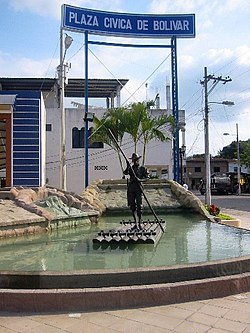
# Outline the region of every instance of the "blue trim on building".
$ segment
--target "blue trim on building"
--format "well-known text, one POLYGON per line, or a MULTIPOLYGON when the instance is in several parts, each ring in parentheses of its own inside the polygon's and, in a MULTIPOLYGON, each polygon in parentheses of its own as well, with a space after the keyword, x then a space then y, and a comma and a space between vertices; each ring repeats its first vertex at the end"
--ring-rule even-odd
POLYGON ((23 171, 25 172, 30 171, 35 172, 39 172, 39 166, 35 165, 15 165, 13 169, 14 172, 19 172, 23 171))
POLYGON ((13 121, 13 125, 38 125, 39 127, 39 120, 37 119, 25 119, 21 118, 19 119, 15 118, 13 121))
POLYGON ((20 146, 16 145, 14 148, 14 151, 17 152, 25 152, 23 151, 27 152, 31 151, 35 152, 39 152, 39 147, 38 145, 34 145, 30 146, 31 145, 25 146, 20 146))
POLYGON ((31 132, 35 132, 39 131, 39 126, 37 125, 25 126, 27 125, 14 125, 13 128, 14 131, 24 132, 26 131, 31 132))
POLYGON ((39 187, 40 185, 38 177, 37 179, 30 179, 26 178, 28 179, 22 178, 16 178, 15 181, 15 185, 13 186, 17 186, 34 187, 39 187))
POLYGON ((0 91, 0 94, 9 95, 7 94, 17 95, 13 109, 12 143, 13 145, 12 157, 13 181, 13 186, 41 186, 41 158, 40 154, 41 148, 41 121, 40 123, 41 115, 41 91, 26 91, 0 91))
POLYGON ((28 113, 35 113, 35 114, 39 113, 39 106, 35 105, 26 105, 26 100, 23 100, 23 99, 19 101, 20 104, 16 110, 16 113, 23 113, 21 112, 28 113), (21 104, 22 102, 23 104, 23 105, 21 104))
POLYGON ((15 113, 15 118, 28 119, 37 119, 37 113, 27 113, 21 112, 23 113, 15 113))
POLYGON ((33 166, 39 166, 39 159, 21 159, 23 160, 18 159, 14 159, 13 162, 14 166, 20 165, 22 166, 26 165, 33 166))

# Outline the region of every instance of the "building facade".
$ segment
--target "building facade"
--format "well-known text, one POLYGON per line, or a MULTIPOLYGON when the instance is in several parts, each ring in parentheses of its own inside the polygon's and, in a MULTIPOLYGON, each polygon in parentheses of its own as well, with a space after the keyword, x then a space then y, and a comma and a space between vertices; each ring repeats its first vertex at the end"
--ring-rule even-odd
MULTIPOLYGON (((194 158, 192 159, 187 159, 186 163, 186 167, 184 175, 185 181, 188 185, 190 189, 194 190, 199 188, 200 184, 200 181, 205 179, 206 172, 205 167, 205 162, 204 158, 194 158)), ((228 164, 229 166, 229 161, 225 159, 217 158, 211 158, 211 175, 214 174, 223 174, 227 173, 229 169, 228 164)))
MULTIPOLYGON (((59 88, 56 79, 0 78, 0 170, 1 186, 42 186, 46 184, 60 188, 61 140, 61 111, 59 103, 59 88)), ((65 153, 66 159, 66 184, 67 190, 77 193, 81 193, 85 187, 85 157, 84 134, 85 129, 84 114, 84 107, 79 103, 78 107, 65 107, 66 141, 65 153)), ((118 179, 122 177, 122 170, 126 165, 125 161, 120 165, 117 153, 107 145, 99 142, 88 146, 88 156, 89 184, 98 179, 118 179)), ((173 175, 172 168, 172 141, 162 142, 152 140, 148 145, 145 165, 153 176, 172 179, 173 175)), ((128 80, 89 80, 89 98, 104 98, 106 103, 103 107, 88 107, 100 119, 108 107, 120 107, 121 89, 128 80)), ((65 104, 70 103, 70 99, 81 98, 84 102, 84 80, 78 79, 69 79, 68 83, 65 88, 65 104)), ((123 141, 122 148, 127 157, 131 156, 134 151, 134 144, 129 136, 125 136, 123 141)), ((156 117, 170 111, 162 109, 158 105, 157 109, 150 110, 152 116, 156 117)), ((139 141, 137 153, 142 154, 143 144, 139 141)), ((165 132, 171 137, 170 130, 166 127, 165 132)), ((90 132, 93 124, 89 123, 90 132)))
MULTIPOLYGON (((81 193, 85 187, 85 150, 84 139, 85 133, 84 110, 77 108, 66 108, 66 183, 68 191, 72 191, 77 193, 81 193)), ((123 175, 123 171, 126 167, 126 161, 122 157, 122 167, 120 164, 117 152, 107 145, 100 142, 89 144, 88 153, 88 164, 89 184, 99 179, 121 179, 123 175)), ((46 159, 46 173, 47 183, 54 186, 59 187, 59 160, 60 152, 58 148, 60 147, 60 124, 58 121, 59 114, 57 109, 47 109, 47 130, 46 134, 47 140, 46 159)), ((172 178, 172 144, 171 140, 167 142, 161 142, 153 140, 148 145, 145 165, 150 173, 154 176, 161 178, 172 178)), ((134 144, 130 136, 125 134, 121 148, 129 159, 134 151, 134 144)), ((97 107, 90 110, 99 118, 102 117, 106 109, 97 107)), ((137 148, 138 154, 142 155, 143 149, 143 145, 140 141, 137 148)), ((166 110, 154 110, 152 112, 155 117, 162 113, 166 110)), ((89 121, 89 132, 92 133, 93 125, 89 121)))
POLYGON ((42 93, 38 91, 7 90, 9 91, 0 91, 0 171, 1 187, 8 186, 25 186, 29 187, 36 186, 43 186, 45 182, 45 107, 42 93))

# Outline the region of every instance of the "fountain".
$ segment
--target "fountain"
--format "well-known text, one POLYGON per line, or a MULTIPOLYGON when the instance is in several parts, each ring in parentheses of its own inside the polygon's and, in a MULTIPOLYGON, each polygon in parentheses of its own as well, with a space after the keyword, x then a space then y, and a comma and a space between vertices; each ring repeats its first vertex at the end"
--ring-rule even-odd
MULTIPOLYGON (((173 303, 224 296, 249 290, 250 278, 250 232, 210 222, 207 218, 177 205, 173 206, 167 211, 162 210, 158 216, 166 221, 166 230, 157 245, 149 244, 129 244, 125 246, 111 245, 94 248, 93 237, 100 230, 114 227, 121 219, 129 217, 120 212, 116 214, 114 209, 100 217, 98 224, 92 223, 87 218, 71 220, 71 227, 57 229, 53 226, 50 232, 2 240, 0 244, 1 253, 0 264, 0 311, 14 311, 34 312, 92 310, 149 306, 173 303)), ((112 194, 112 186, 105 184, 105 189, 112 194)), ((119 188, 118 183, 114 187, 119 188)))

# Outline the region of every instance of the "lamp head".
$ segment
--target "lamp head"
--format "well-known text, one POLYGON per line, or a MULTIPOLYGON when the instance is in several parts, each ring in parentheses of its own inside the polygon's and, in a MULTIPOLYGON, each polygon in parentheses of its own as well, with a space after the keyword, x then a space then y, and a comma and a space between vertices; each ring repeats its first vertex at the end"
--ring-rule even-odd
POLYGON ((94 117, 94 113, 90 112, 85 112, 84 117, 84 121, 94 122, 93 121, 94 117))
POLYGON ((232 101, 229 101, 225 100, 227 101, 222 101, 222 104, 228 106, 232 106, 236 104, 232 101))
POLYGON ((66 34, 66 35, 64 42, 66 51, 71 45, 73 41, 73 38, 70 36, 66 34))

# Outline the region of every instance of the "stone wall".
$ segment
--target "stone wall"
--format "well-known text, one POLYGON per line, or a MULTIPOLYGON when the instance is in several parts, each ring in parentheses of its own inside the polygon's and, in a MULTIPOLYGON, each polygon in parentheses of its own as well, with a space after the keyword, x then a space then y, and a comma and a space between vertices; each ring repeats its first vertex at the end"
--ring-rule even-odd
MULTIPOLYGON (((11 188, 10 191, 13 200, 16 205, 26 210, 44 218, 48 223, 48 229, 51 222, 61 219, 69 219, 81 217, 88 217, 92 222, 96 222, 101 215, 106 212, 125 212, 130 210, 127 204, 127 185, 126 180, 118 179, 120 180, 99 180, 89 186, 79 195, 59 190, 51 187, 31 188, 11 188)), ((201 201, 191 192, 185 189, 179 184, 170 180, 148 180, 144 185, 144 193, 147 200, 152 208, 158 211, 173 211, 184 208, 195 212, 210 220, 211 218, 201 201)), ((144 197, 144 210, 149 211, 150 209, 144 197)))
MULTIPOLYGON (((168 180, 154 180, 148 180, 144 185, 144 192, 150 204, 154 209, 167 211, 170 210, 174 210, 179 208, 188 209, 197 213, 208 219, 212 219, 208 213, 203 204, 193 193, 183 188, 181 185, 174 181, 168 180)), ((88 201, 99 211, 100 215, 105 212, 117 211, 117 212, 129 210, 127 206, 127 185, 126 180, 99 180, 92 184, 82 193, 82 197, 87 198, 88 201)), ((150 209, 144 199, 144 210, 150 209)))

